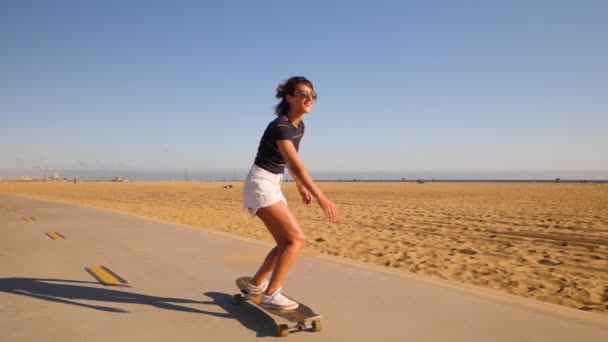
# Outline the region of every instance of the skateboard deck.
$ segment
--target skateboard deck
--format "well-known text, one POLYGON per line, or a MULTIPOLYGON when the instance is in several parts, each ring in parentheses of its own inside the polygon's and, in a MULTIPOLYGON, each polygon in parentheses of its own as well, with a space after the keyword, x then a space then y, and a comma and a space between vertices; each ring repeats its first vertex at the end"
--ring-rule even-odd
POLYGON ((284 324, 277 325, 277 332, 279 336, 286 336, 291 332, 307 330, 310 331, 320 331, 322 327, 320 319, 322 315, 314 313, 312 309, 295 299, 284 294, 286 296, 292 300, 298 302, 299 306, 293 310, 277 310, 265 308, 261 306, 261 295, 249 295, 246 290, 248 284, 252 278, 250 277, 241 277, 236 280, 236 284, 241 292, 233 296, 233 301, 235 304, 239 304, 244 301, 249 301, 266 312, 279 317, 296 324, 291 326, 284 324))

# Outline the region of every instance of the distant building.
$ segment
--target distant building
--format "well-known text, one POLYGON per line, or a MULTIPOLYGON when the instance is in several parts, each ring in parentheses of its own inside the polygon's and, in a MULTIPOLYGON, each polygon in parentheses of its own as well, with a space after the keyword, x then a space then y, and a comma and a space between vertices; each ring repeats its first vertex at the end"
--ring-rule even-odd
POLYGON ((128 179, 124 177, 118 176, 119 177, 115 177, 112 181, 117 182, 129 182, 129 180, 128 179))
POLYGON ((59 172, 53 172, 53 175, 44 179, 43 180, 47 182, 66 182, 67 180, 67 178, 61 176, 59 172))

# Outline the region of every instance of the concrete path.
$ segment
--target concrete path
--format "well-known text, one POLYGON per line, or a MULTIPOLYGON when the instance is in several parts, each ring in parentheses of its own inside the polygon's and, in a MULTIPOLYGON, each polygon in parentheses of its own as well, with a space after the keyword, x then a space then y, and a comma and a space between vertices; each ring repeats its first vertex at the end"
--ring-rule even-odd
MULTIPOLYGON (((210 231, 103 210, 5 195, 0 197, 0 341, 252 341, 258 338, 275 338, 275 319, 248 303, 236 306, 231 302, 236 277, 253 273, 271 246, 210 231), (118 286, 104 286, 84 268, 99 270, 101 265, 128 283, 118 286)), ((288 292, 323 314, 324 331, 292 333, 287 339, 296 341, 608 341, 608 320, 606 316, 552 305, 486 290, 332 258, 305 255, 297 263, 285 285, 288 292)))

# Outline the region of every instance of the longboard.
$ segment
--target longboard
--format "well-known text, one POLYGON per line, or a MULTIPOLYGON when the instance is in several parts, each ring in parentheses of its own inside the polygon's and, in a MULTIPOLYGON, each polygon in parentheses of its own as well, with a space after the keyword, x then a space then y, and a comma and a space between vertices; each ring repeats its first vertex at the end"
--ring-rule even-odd
POLYGON ((316 332, 322 329, 321 319, 322 315, 314 313, 311 308, 293 298, 286 295, 290 299, 298 302, 299 306, 293 310, 277 310, 265 308, 260 304, 261 300, 261 295, 249 295, 246 290, 248 284, 252 278, 250 277, 241 277, 236 280, 236 284, 241 293, 233 295, 233 302, 238 305, 244 301, 249 301, 266 312, 284 319, 295 324, 296 325, 278 324, 277 327, 277 334, 282 337, 286 336, 291 332, 308 330, 316 332))

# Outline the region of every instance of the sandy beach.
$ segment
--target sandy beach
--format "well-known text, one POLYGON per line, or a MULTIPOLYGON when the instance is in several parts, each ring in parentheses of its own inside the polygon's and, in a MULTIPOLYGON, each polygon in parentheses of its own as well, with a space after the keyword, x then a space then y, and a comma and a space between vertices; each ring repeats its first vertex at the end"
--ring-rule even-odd
MULTIPOLYGON (((316 203, 307 208, 301 201, 293 183, 283 184, 285 196, 307 235, 307 251, 338 256, 466 283, 575 308, 602 313, 608 312, 608 184, 534 183, 318 183, 324 192, 337 203, 340 214, 338 223, 328 223, 316 203)), ((270 236, 259 220, 250 217, 241 206, 242 183, 232 182, 233 188, 224 188, 221 182, 139 182, 123 183, 101 182, 57 183, 30 183, 0 182, 0 192, 117 210, 143 216, 217 230, 270 242, 270 236)))

